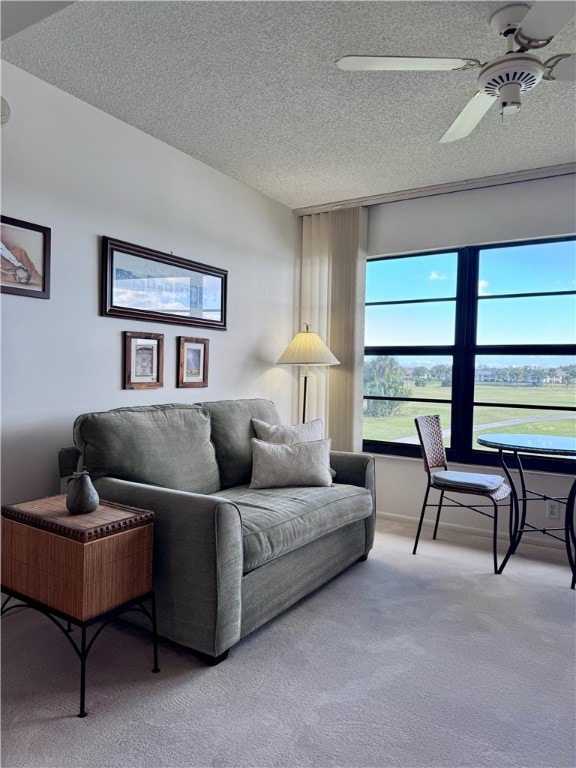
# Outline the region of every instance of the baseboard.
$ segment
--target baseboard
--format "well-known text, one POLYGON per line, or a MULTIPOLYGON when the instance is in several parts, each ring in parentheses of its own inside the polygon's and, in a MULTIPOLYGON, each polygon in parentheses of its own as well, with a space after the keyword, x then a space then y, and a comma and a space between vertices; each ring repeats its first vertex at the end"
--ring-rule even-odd
MULTIPOLYGON (((441 517, 441 528, 458 534, 472 536, 478 536, 491 539, 493 533, 485 529, 479 528, 469 525, 456 524, 443 521, 441 517)), ((565 547, 564 543, 553 539, 548 536, 525 536, 522 541, 538 547, 555 550, 565 551, 565 547)), ((376 517, 379 519, 388 520, 405 524, 413 527, 415 534, 418 522, 418 519, 411 516, 387 512, 376 511, 376 517)), ((425 519, 423 523, 423 528, 432 529, 435 521, 425 519)), ((506 540, 505 534, 499 534, 498 539, 502 541, 506 540)))

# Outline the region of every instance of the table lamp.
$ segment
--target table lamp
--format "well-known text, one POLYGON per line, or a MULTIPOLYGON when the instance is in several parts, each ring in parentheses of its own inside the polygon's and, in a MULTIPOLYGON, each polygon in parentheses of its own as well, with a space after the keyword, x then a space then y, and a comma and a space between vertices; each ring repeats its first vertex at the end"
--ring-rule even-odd
POLYGON ((306 406, 308 370, 309 366, 325 366, 338 365, 339 361, 317 334, 309 330, 310 326, 304 323, 305 331, 296 334, 279 359, 277 364, 295 365, 304 367, 304 384, 302 422, 306 421, 306 406))

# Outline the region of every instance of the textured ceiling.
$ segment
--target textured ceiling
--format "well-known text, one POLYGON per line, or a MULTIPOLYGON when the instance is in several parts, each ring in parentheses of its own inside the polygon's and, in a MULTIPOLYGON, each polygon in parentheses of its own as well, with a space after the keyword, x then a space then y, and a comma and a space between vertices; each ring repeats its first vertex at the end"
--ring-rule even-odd
MULTIPOLYGON (((523 110, 504 124, 495 105, 467 139, 440 145, 440 138, 476 90, 477 72, 341 72, 333 63, 342 56, 352 54, 471 57, 484 61, 505 52, 505 42, 489 28, 488 18, 506 2, 443 1, 341 2, 301 0, 294 2, 115 2, 76 2, 10 37, 2 46, 3 59, 243 182, 292 208, 298 208, 428 186, 575 162, 576 158, 576 84, 545 81, 523 97, 523 110)), ((576 49, 576 25, 573 20, 540 55, 542 59, 576 49)))

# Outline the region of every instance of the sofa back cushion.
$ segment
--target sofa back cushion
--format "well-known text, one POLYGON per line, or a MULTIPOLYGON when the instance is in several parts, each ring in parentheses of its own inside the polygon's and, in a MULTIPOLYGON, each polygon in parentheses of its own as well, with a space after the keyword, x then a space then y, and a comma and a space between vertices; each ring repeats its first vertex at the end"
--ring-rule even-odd
POLYGON ((252 438, 257 437, 252 424, 253 417, 272 424, 280 424, 281 420, 275 405, 272 401, 263 399, 240 399, 236 400, 226 400, 198 403, 211 413, 212 437, 220 470, 220 481, 222 489, 249 484, 252 476, 252 438))
POLYGON ((197 493, 214 493, 220 490, 219 472, 214 449, 210 437, 210 414, 206 409, 193 405, 166 404, 162 405, 119 408, 107 411, 84 414, 77 418, 74 425, 74 443, 83 455, 83 462, 94 479, 105 476, 197 493))

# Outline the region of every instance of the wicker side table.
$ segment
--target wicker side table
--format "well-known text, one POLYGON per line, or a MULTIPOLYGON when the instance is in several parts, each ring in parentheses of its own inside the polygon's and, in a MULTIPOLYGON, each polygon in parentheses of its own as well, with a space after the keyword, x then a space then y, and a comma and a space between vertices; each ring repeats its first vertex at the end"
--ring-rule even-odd
POLYGON ((81 668, 79 717, 86 717, 85 699, 86 661, 94 641, 110 620, 128 609, 135 608, 147 615, 152 625, 154 660, 153 672, 158 672, 157 634, 155 600, 152 583, 153 512, 102 501, 93 513, 71 516, 66 507, 66 495, 54 496, 2 507, 2 590, 7 596, 1 608, 2 615, 24 604, 45 614, 61 629, 80 658, 81 668), (72 624, 81 628, 80 644, 72 636, 72 624), (97 624, 97 630, 88 638, 88 627, 97 624), (19 603, 8 604, 16 598, 19 603))

